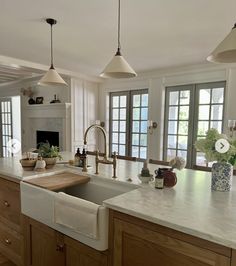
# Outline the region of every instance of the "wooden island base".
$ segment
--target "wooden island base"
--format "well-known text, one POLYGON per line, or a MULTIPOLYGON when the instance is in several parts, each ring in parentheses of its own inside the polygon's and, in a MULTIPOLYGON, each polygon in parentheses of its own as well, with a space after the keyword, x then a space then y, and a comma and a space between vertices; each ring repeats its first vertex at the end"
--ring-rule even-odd
POLYGON ((110 210, 110 237, 109 241, 110 251, 110 265, 115 266, 132 266, 136 265, 141 266, 195 266, 236 266, 236 253, 232 249, 189 235, 155 224, 115 211, 110 210))

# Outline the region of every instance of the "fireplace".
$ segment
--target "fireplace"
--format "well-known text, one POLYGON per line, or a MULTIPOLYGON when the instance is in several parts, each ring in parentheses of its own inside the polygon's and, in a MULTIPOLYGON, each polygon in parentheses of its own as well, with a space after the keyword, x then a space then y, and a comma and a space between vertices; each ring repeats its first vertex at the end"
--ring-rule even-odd
POLYGON ((38 144, 41 142, 49 142, 51 146, 55 146, 59 147, 59 132, 51 131, 45 131, 37 130, 36 133, 36 141, 37 147, 38 149, 38 144))

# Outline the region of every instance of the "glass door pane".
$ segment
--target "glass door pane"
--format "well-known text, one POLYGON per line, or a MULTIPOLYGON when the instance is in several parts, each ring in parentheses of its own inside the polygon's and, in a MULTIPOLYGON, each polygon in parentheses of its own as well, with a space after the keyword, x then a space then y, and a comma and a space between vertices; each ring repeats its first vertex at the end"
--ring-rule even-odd
POLYGON ((1 155, 4 157, 11 157, 12 155, 10 151, 9 151, 7 147, 8 141, 10 141, 12 138, 12 103, 11 98, 1 98, 0 101, 1 122, 1 155))
POLYGON ((110 115, 111 119, 110 130, 110 139, 111 143, 110 148, 110 153, 112 153, 115 151, 120 155, 125 156, 126 154, 127 143, 126 138, 127 140, 127 134, 126 130, 127 126, 127 116, 126 111, 127 113, 128 97, 128 93, 126 92, 121 93, 114 93, 110 95, 110 115))
MULTIPOLYGON (((223 124, 224 98, 224 92, 225 82, 218 82, 214 83, 202 84, 196 85, 196 109, 197 118, 194 137, 194 143, 198 139, 205 137, 207 131, 211 128, 215 128, 222 134, 223 124)), ((211 166, 211 164, 207 163, 205 159, 204 154, 194 149, 194 158, 193 165, 204 166, 211 166)))
POLYGON ((166 95, 166 111, 165 132, 166 136, 165 140, 165 144, 164 159, 168 161, 177 156, 182 156, 186 161, 188 156, 189 134, 189 129, 190 125, 189 121, 190 115, 190 106, 191 86, 179 86, 177 87, 167 88, 166 95))
POLYGON ((131 91, 131 156, 143 159, 147 159, 147 131, 148 109, 148 91, 146 90, 140 90, 138 91, 131 91))

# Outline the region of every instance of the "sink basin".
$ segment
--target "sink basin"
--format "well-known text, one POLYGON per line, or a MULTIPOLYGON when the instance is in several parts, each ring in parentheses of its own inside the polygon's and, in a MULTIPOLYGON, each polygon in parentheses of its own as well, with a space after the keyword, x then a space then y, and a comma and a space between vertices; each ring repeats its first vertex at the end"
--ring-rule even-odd
POLYGON ((63 192, 69 195, 80 198, 85 200, 90 201, 99 205, 102 205, 103 201, 105 200, 133 190, 137 186, 130 184, 126 184, 114 181, 96 179, 94 178, 89 182, 85 184, 81 185, 77 185, 64 189, 57 191, 58 192, 63 192))
POLYGON ((137 186, 132 184, 120 182, 115 180, 110 180, 92 176, 90 182, 81 185, 77 185, 57 191, 51 191, 29 184, 25 182, 21 182, 21 205, 22 213, 49 226, 50 227, 67 235, 89 246, 98 250, 106 250, 108 247, 108 209, 103 205, 103 201, 105 200, 133 190, 137 188, 137 186), (98 231, 99 239, 92 239, 61 225, 54 222, 54 199, 57 192, 63 192, 69 195, 89 201, 97 204, 100 206, 98 212, 98 231))

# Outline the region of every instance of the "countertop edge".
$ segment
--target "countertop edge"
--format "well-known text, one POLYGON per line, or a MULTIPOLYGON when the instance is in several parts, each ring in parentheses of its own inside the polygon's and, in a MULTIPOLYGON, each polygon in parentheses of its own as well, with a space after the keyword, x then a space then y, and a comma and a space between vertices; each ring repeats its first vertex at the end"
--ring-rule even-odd
POLYGON ((215 243, 229 248, 236 249, 236 240, 235 242, 228 240, 226 240, 215 235, 211 235, 209 234, 203 233, 200 231, 185 227, 156 218, 154 218, 150 217, 138 212, 128 210, 121 207, 114 206, 113 204, 110 204, 105 201, 104 200, 103 205, 108 208, 128 215, 133 216, 140 219, 162 226, 181 232, 189 235, 215 243))

